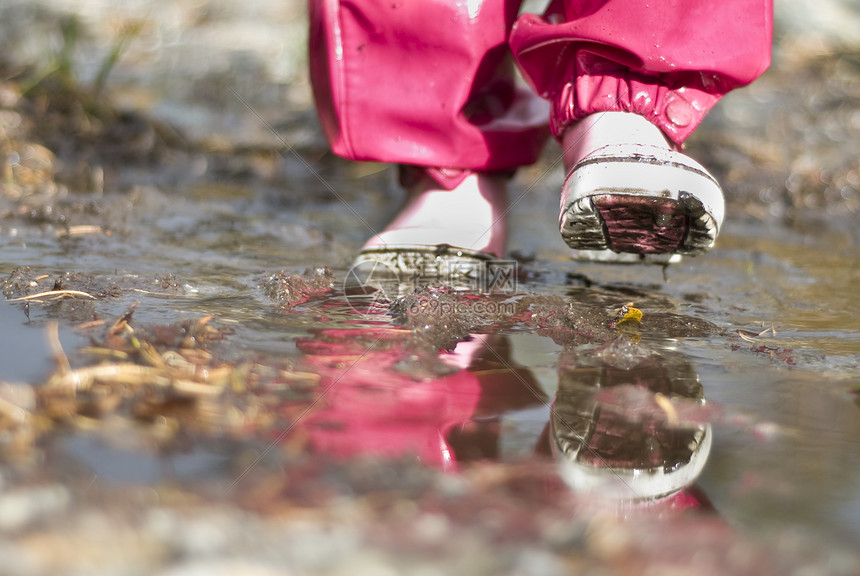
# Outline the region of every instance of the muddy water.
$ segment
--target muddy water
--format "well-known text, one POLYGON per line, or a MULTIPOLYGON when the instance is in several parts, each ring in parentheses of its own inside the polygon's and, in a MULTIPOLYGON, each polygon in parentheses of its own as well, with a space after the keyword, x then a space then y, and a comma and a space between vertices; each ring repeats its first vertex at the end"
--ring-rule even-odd
MULTIPOLYGON (((518 257, 517 284, 489 297, 419 289, 389 309, 345 293, 351 258, 368 233, 383 226, 400 197, 385 166, 347 164, 326 154, 294 59, 230 34, 226 21, 266 31, 301 28, 297 7, 245 12, 224 1, 198 22, 181 2, 117 70, 117 97, 185 130, 186 145, 168 142, 118 162, 100 147, 61 155, 56 168, 71 183, 43 198, 0 198, 0 276, 7 301, 0 304, 0 400, 27 410, 26 426, 4 420, 0 541, 15 559, 10 573, 55 573, 57 565, 100 573, 186 573, 222 565, 269 574, 290 566, 300 573, 499 573, 558 574, 581 570, 699 573, 857 573, 860 536, 860 417, 860 321, 855 311, 860 267, 855 123, 858 70, 852 56, 828 57, 825 49, 783 43, 779 65, 754 88, 726 99, 690 148, 719 173, 731 202, 727 224, 713 252, 669 268, 604 266, 572 262, 555 229, 557 154, 548 149, 540 166, 520 172, 513 186, 511 253, 518 257), (143 342, 158 352, 147 381, 127 375, 78 392, 78 405, 40 391, 68 364, 74 371, 140 357, 143 342), (168 393, 152 382, 189 360, 197 365, 192 384, 229 373, 216 392, 168 393), (612 325, 618 308, 630 302, 645 314, 640 325, 612 325), (205 64, 214 37, 235 75, 205 64), (56 288, 94 295, 25 301, 15 299, 56 288), (667 474, 625 472, 662 456, 667 474), (682 495, 644 506, 642 497, 676 490, 682 495), (791 90, 799 77, 811 80, 804 91, 791 90), (602 462, 603 475, 581 464, 602 462), (133 308, 128 328, 117 320, 133 308)), ((106 47, 96 42, 83 52, 82 77, 106 47)), ((50 30, 50 10, 29 20, 50 30)))
MULTIPOLYGON (((428 322, 443 325, 429 342, 451 351, 393 369, 405 350, 388 346, 376 356, 377 330, 401 333, 407 353, 428 354, 425 342, 408 340, 404 316, 386 313, 358 317, 343 292, 351 248, 356 245, 355 221, 338 200, 285 207, 282 199, 258 190, 236 187, 210 201, 194 190, 139 190, 112 235, 91 235, 57 242, 52 231, 25 226, 3 235, 0 274, 10 279, 23 265, 32 267, 29 277, 86 271, 81 288, 109 293, 92 305, 31 304, 28 319, 21 304, 4 303, 3 379, 39 384, 55 366, 45 336, 49 319, 60 318, 62 344, 76 366, 91 362, 76 352, 88 339, 73 327, 93 319, 113 319, 138 301, 133 319, 143 327, 208 316, 229 335, 214 350, 234 363, 250 358, 269 367, 293 361, 300 371, 321 374, 323 385, 295 401, 293 417, 257 438, 252 433, 232 448, 219 447, 192 431, 181 453, 157 456, 144 440, 109 441, 101 432, 69 431, 42 439, 51 475, 74 471, 109 486, 210 482, 229 484, 236 476, 243 443, 258 444, 276 438, 274 462, 299 449, 341 457, 419 452, 424 463, 450 469, 455 465, 423 451, 428 429, 442 430, 461 462, 543 463, 547 457, 546 429, 556 412, 554 400, 569 371, 593 369, 595 351, 614 337, 606 327, 616 307, 631 301, 644 312, 638 344, 657 354, 656 372, 628 373, 620 384, 650 385, 680 372, 699 383, 710 411, 695 417, 711 426, 712 444, 698 484, 724 520, 740 533, 777 539, 806 538, 840 549, 860 538, 860 501, 852 488, 860 479, 857 406, 852 391, 860 385, 860 329, 854 309, 860 251, 850 225, 808 232, 754 222, 732 221, 713 253, 664 269, 581 265, 568 261, 559 242, 545 246, 534 260, 521 264, 515 299, 531 298, 531 308, 565 312, 565 304, 585 311, 594 338, 579 340, 538 321, 524 319, 519 308, 494 317, 469 309, 462 317, 431 316, 428 322), (325 289, 288 305, 260 286, 279 272, 299 275, 316 265, 330 265, 334 277, 325 289), (357 445, 332 436, 310 441, 301 418, 318 426, 341 426, 340 417, 367 433, 357 445), (391 410, 392 394, 403 387, 418 395, 422 381, 431 390, 440 377, 448 396, 391 410), (348 410, 352 402, 362 410, 378 410, 381 416, 368 423, 348 410), (330 413, 322 425, 302 410, 326 405, 330 413), (363 371, 340 377, 364 352, 363 371), (479 380, 449 381, 460 367, 479 380), (391 435, 407 439, 405 446, 389 446, 391 435), (326 358, 339 354, 347 358, 334 368, 326 358), (321 341, 332 348, 322 352, 309 343, 321 341), (438 409, 451 414, 438 420, 438 409)), ((373 193, 352 204, 375 224, 373 193)), ((515 212, 514 224, 536 221, 531 209, 515 212)))

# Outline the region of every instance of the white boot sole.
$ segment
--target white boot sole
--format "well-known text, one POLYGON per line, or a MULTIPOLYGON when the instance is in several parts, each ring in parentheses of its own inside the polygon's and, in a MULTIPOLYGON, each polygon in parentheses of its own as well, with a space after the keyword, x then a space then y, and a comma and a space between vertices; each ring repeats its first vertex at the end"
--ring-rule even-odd
POLYGON ((604 147, 587 156, 571 170, 562 188, 560 219, 560 231, 565 242, 577 251, 579 259, 622 263, 647 262, 666 264, 679 260, 681 254, 694 255, 704 253, 713 246, 724 218, 725 204, 719 184, 702 166, 682 153, 655 146, 629 144, 604 147), (633 218, 620 235, 613 221, 607 221, 606 203, 612 203, 623 211, 625 203, 630 204, 633 218), (666 224, 673 218, 682 222, 683 230, 666 230, 666 224), (667 239, 666 233, 674 235, 667 239))

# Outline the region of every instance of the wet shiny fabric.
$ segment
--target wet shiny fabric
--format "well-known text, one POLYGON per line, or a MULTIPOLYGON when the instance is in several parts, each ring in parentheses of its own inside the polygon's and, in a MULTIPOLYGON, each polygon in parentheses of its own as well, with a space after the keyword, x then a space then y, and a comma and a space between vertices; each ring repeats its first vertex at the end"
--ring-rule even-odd
POLYGON ((552 2, 544 15, 518 14, 520 2, 512 0, 425 1, 311 0, 310 56, 312 81, 321 123, 335 153, 348 158, 452 169, 441 182, 446 187, 457 186, 456 170, 506 171, 535 162, 550 132, 559 137, 568 124, 588 114, 612 109, 642 114, 680 145, 696 128, 710 108, 728 91, 751 82, 769 66, 772 22, 772 0, 724 0, 716 4, 689 0, 572 0, 552 2), (529 86, 515 81, 515 60, 529 86))

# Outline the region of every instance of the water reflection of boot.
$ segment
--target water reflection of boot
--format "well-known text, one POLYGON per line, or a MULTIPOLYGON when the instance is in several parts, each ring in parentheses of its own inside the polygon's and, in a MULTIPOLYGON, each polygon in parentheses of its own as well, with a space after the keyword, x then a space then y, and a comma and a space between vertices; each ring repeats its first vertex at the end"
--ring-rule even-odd
POLYGON ((404 331, 385 328, 344 330, 330 329, 318 331, 313 338, 301 339, 296 344, 306 355, 304 359, 305 369, 319 374, 322 393, 307 412, 295 423, 287 442, 297 442, 299 449, 321 457, 336 460, 356 458, 414 458, 429 465, 449 469, 455 464, 444 434, 452 426, 469 418, 476 404, 479 392, 476 376, 465 370, 460 370, 429 358, 422 360, 412 357, 404 347, 404 331))
POLYGON ((518 439, 516 431, 505 420, 506 415, 531 409, 545 407, 548 401, 539 383, 529 369, 516 363, 512 356, 512 343, 505 335, 476 335, 472 341, 459 343, 456 351, 474 351, 469 357, 468 371, 476 376, 480 391, 479 399, 470 418, 457 426, 451 428, 446 437, 458 462, 489 460, 503 460, 512 453, 522 449, 522 455, 527 455, 528 443, 522 438, 518 439))
POLYGON ((476 459, 492 456, 497 442, 497 415, 505 411, 496 404, 515 405, 538 402, 532 394, 522 388, 523 376, 499 367, 509 367, 508 347, 502 337, 474 335, 447 352, 420 354, 411 349, 407 331, 385 327, 363 329, 329 329, 316 331, 313 337, 298 340, 297 345, 304 354, 304 369, 320 375, 322 393, 307 412, 295 423, 286 442, 292 442, 300 450, 336 460, 354 458, 415 458, 430 466, 452 469, 460 459, 476 459))
POLYGON ((510 410, 545 403, 545 399, 536 394, 537 384, 527 370, 512 364, 508 342, 504 336, 473 335, 450 351, 422 356, 410 348, 406 331, 384 327, 364 329, 329 329, 316 331, 313 337, 301 339, 296 343, 304 355, 304 369, 320 375, 322 393, 307 412, 300 417, 284 440, 296 450, 335 460, 358 458, 391 459, 414 458, 427 465, 449 470, 455 469, 457 462, 498 457, 500 416, 510 410))
POLYGON ((660 498, 677 492, 691 485, 701 472, 710 451, 712 432, 709 424, 679 421, 676 403, 704 403, 703 390, 691 365, 678 353, 652 351, 624 335, 586 355, 572 351, 564 352, 560 364, 559 388, 554 402, 550 425, 550 446, 561 459, 563 477, 575 490, 611 500, 636 501, 660 498))

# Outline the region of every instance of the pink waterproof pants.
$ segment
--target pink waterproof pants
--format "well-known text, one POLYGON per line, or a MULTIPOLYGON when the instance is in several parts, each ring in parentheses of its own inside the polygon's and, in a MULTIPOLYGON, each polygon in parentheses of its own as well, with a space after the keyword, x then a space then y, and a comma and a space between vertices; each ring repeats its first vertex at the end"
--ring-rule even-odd
POLYGON ((534 162, 550 132, 558 138, 572 121, 597 111, 630 111, 646 117, 679 145, 688 137, 722 95, 757 78, 769 66, 773 0, 554 0, 544 15, 518 15, 519 0, 311 0, 310 60, 313 86, 321 123, 335 153, 351 159, 391 162, 417 166, 485 171, 509 170, 534 162), (514 60, 531 88, 515 83, 514 60))

